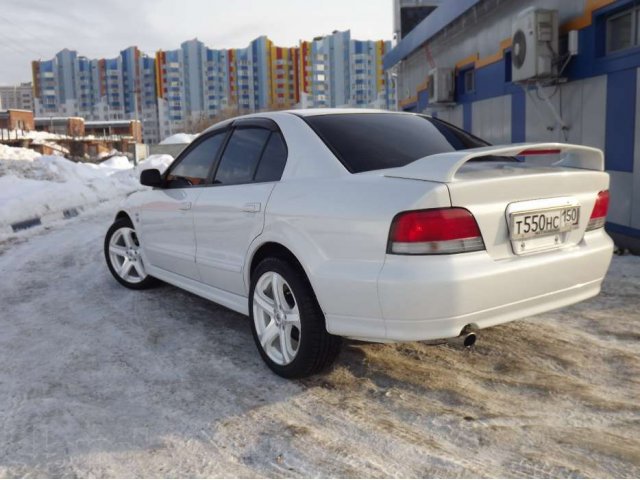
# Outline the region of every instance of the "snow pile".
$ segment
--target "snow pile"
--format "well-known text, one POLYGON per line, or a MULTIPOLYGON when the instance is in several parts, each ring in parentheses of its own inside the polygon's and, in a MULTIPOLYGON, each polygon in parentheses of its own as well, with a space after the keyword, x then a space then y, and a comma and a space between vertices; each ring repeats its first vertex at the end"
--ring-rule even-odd
POLYGON ((173 156, 166 154, 155 154, 157 155, 152 155, 147 158, 139 163, 137 167, 138 172, 149 169, 158 169, 161 173, 165 171, 168 167, 174 160, 173 156))
POLYGON ((31 130, 33 131, 14 130, 0 129, 0 137, 4 138, 17 139, 27 139, 43 141, 48 140, 52 140, 65 139, 72 138, 67 135, 52 133, 44 131, 39 131, 31 130))
POLYGON ((160 145, 181 144, 186 144, 190 143, 198 136, 197 134, 177 133, 166 138, 160 142, 160 145))
POLYGON ((101 166, 108 168, 120 170, 125 170, 130 169, 134 166, 132 164, 126 156, 113 156, 108 159, 100 163, 101 166))
POLYGON ((115 149, 110 150, 112 151, 106 152, 102 152, 98 153, 98 159, 104 159, 118 155, 119 155, 122 153, 115 149))
POLYGON ((0 143, 0 161, 5 160, 21 160, 32 161, 36 158, 40 157, 40 154, 34 151, 29 149, 16 147, 11 147, 0 143))
POLYGON ((58 154, 69 154, 69 149, 60 145, 60 144, 46 140, 37 139, 32 141, 31 145, 43 145, 48 147, 55 151, 58 154))
MULTIPOLYGON (((0 160, 32 160, 40 156, 40 153, 30 149, 17 147, 11 147, 0 143, 0 160)), ((37 138, 32 141, 32 145, 44 145, 56 151, 56 154, 68 154, 69 150, 55 142, 38 138, 37 138)))
POLYGON ((156 168, 163 172, 174 159, 168 155, 156 155, 143 162, 136 169, 125 156, 115 156, 98 164, 73 162, 61 156, 43 156, 30 150, 8 147, 0 145, 0 227, 5 227, 14 223, 51 214, 58 214, 67 209, 93 206, 99 203, 124 196, 129 193, 145 188, 140 185, 139 180, 140 171, 149 168, 156 168))
POLYGON ((55 214, 71 208, 94 206, 101 202, 123 196, 140 188, 137 176, 133 170, 119 170, 99 165, 84 163, 75 163, 58 156, 42 156, 28 164, 31 168, 21 168, 13 169, 11 165, 4 165, 3 174, 0 178, 0 225, 9 225, 32 218, 55 214))

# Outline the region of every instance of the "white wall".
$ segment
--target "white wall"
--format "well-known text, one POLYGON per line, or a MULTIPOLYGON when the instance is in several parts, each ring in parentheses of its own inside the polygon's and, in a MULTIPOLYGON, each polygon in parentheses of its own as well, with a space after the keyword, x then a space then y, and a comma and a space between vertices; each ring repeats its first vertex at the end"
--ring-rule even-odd
MULTIPOLYGON (((605 150, 607 76, 603 75, 568 83, 557 88, 551 87, 543 89, 539 92, 529 91, 526 102, 526 141, 559 141, 586 145, 605 150), (551 110, 544 100, 544 96, 550 96, 549 102, 560 116, 568 128, 563 131, 554 116, 551 110)), ((632 225, 632 205, 640 201, 640 193, 636 193, 640 187, 640 176, 628 172, 610 171, 610 182, 611 206, 607 221, 622 225, 632 225), (634 193, 634 181, 638 183, 634 193)), ((636 172, 640 172, 638 137, 636 137, 635 159, 638 166, 636 172)), ((636 122, 640 121, 640 106, 637 106, 636 122)), ((640 218, 640 207, 636 207, 637 214, 640 218)), ((639 221, 634 228, 640 226, 639 221)))
POLYGON ((544 88, 539 91, 533 90, 529 91, 526 98, 526 141, 564 141, 572 143, 577 143, 604 149, 605 143, 606 81, 606 75, 576 81, 557 87, 544 88), (549 97, 549 102, 566 125, 567 129, 563 131, 560 126, 546 101, 544 97, 549 97))
MULTIPOLYGON (((610 179, 610 206, 607 217, 607 221, 625 226, 629 226, 631 221, 631 216, 633 193, 633 174, 628 172, 609 171, 610 179)), ((636 191, 636 198, 639 196, 636 191)))
POLYGON ((437 110, 437 116, 441 119, 459 127, 459 128, 463 128, 463 109, 462 105, 457 105, 454 107, 441 110, 437 110))
POLYGON ((511 143, 511 103, 512 99, 511 95, 507 95, 474 102, 472 105, 472 133, 477 136, 493 144, 500 144, 511 143))

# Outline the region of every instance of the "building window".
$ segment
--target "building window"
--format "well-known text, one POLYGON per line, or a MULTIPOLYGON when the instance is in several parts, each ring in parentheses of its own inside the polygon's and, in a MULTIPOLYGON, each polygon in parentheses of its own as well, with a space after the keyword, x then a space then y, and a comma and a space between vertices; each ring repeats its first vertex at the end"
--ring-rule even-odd
POLYGON ((613 15, 606 20, 606 49, 607 53, 613 53, 622 50, 638 46, 640 45, 640 7, 634 7, 613 15))
POLYGON ((473 93, 475 90, 475 71, 474 69, 470 69, 464 72, 464 89, 465 93, 473 93))

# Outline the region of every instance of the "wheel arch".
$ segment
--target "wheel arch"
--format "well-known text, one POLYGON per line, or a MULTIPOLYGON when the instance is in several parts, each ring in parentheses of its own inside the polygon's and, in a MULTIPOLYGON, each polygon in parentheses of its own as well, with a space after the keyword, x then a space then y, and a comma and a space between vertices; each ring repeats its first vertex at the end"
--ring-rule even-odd
POLYGON ((251 277, 253 272, 260 262, 266 258, 280 258, 288 261, 296 268, 303 273, 306 279, 309 283, 319 303, 321 303, 308 270, 297 254, 292 250, 279 241, 271 239, 272 240, 265 240, 261 243, 253 246, 247 259, 244 277, 247 290, 249 292, 251 281, 251 277))
POLYGON ((124 210, 119 210, 121 211, 118 211, 115 217, 115 221, 123 219, 129 219, 131 222, 132 220, 132 219, 130 215, 124 210))
POLYGON ((255 248, 248 263, 247 275, 249 282, 253 272, 259 263, 266 258, 272 257, 279 258, 290 261, 293 265, 303 272, 309 281, 309 277, 302 264, 291 250, 280 243, 275 241, 266 241, 255 248))

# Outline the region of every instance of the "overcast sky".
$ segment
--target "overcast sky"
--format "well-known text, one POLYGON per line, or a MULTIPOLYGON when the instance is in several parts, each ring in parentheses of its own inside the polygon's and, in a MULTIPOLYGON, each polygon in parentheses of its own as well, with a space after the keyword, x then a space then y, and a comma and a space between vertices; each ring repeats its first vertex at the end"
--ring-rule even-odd
POLYGON ((50 59, 62 48, 76 49, 79 54, 89 57, 114 57, 125 47, 136 45, 145 53, 152 54, 159 49, 175 49, 184 41, 196 37, 212 48, 246 47, 250 40, 264 34, 281 46, 295 46, 299 40, 330 33, 334 30, 351 29, 353 39, 392 39, 392 0, 1 0, 0 11, 0 86, 31 80, 30 62, 35 59, 50 59))

